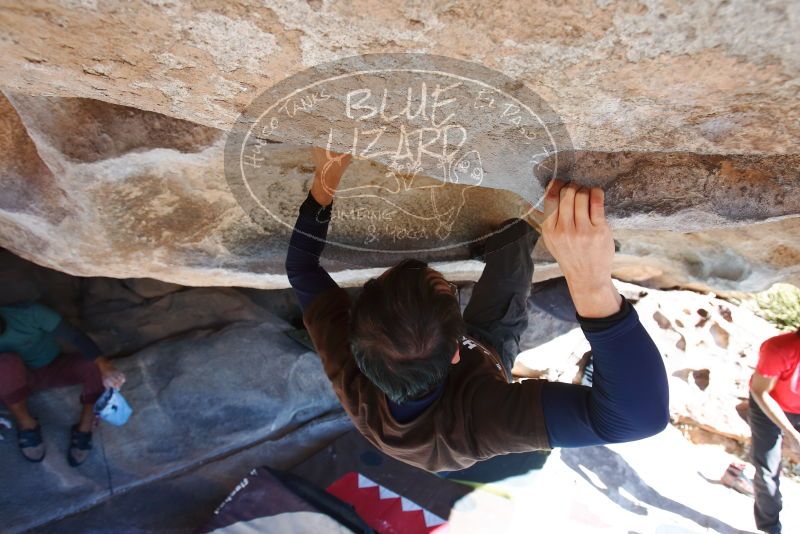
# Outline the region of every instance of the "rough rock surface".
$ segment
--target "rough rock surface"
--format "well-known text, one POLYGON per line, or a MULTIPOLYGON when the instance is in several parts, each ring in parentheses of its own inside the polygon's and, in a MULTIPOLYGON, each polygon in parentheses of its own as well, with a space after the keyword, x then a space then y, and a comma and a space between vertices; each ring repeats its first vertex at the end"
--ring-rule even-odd
MULTIPOLYGON (((287 287, 282 265, 291 224, 313 174, 307 151, 288 145, 273 152, 263 185, 278 217, 258 225, 244 213, 223 175, 223 141, 221 131, 149 112, 83 99, 27 96, 10 92, 7 99, 0 97, 0 141, 4 154, 0 179, 0 245, 38 263, 81 276, 146 277, 189 285, 230 285, 268 288, 287 287)), ((677 153, 579 152, 571 175, 586 182, 605 186, 620 248, 616 275, 660 287, 691 284, 721 290, 761 290, 777 280, 800 283, 800 217, 800 158, 790 155, 756 156, 714 156, 677 153)), ((334 259, 331 267, 344 283, 357 284, 372 273, 353 269, 383 266, 396 261, 397 255, 373 254, 375 249, 434 248, 425 258, 442 261, 465 259, 469 253, 463 243, 485 233, 490 226, 524 211, 520 197, 507 191, 446 184, 441 193, 448 202, 461 198, 461 211, 444 241, 432 233, 436 225, 410 226, 409 219, 381 199, 344 198, 337 202, 330 237, 340 243, 356 247, 374 236, 376 242, 362 252, 330 246, 326 255, 334 259)), ((360 185, 381 183, 385 168, 373 161, 356 161, 346 179, 360 185)), ((455 279, 476 279, 482 266, 473 264, 443 266, 455 279)), ((538 251, 540 279, 558 274, 545 250, 538 251)), ((406 204, 425 204, 425 194, 412 191, 405 196, 406 204)))
MULTIPOLYGON (((562 119, 572 138, 575 165, 563 173, 586 184, 603 185, 621 245, 617 275, 655 286, 686 285, 724 290, 762 289, 778 280, 799 283, 800 179, 798 84, 800 65, 800 8, 797 2, 778 0, 756 4, 739 0, 718 5, 650 0, 633 5, 591 0, 562 4, 509 1, 430 5, 417 2, 386 5, 369 0, 346 4, 324 1, 204 4, 178 1, 84 2, 66 1, 0 2, 0 144, 0 245, 36 262, 76 275, 148 278, 188 285, 231 285, 266 288, 287 287, 282 266, 288 232, 312 174, 309 156, 296 145, 319 142, 312 134, 323 105, 305 110, 291 132, 278 137, 251 193, 267 201, 271 216, 241 209, 242 190, 226 181, 223 164, 225 136, 239 114, 262 92, 318 63, 366 53, 423 52, 470 61, 498 71, 542 97, 562 119)), ((344 247, 328 247, 338 279, 354 285, 370 275, 363 267, 384 267, 420 249, 428 261, 467 259, 467 243, 486 234, 492 226, 527 209, 517 193, 535 202, 529 191, 505 191, 518 177, 487 170, 479 188, 464 181, 442 184, 424 176, 395 198, 340 194, 330 237, 344 247)), ((379 161, 363 160, 355 162, 344 186, 357 192, 402 182, 379 161)), ((491 155, 511 141, 498 130, 480 149, 491 155)), ((475 279, 480 268, 445 266, 464 279, 475 279)), ((558 272, 548 265, 539 274, 558 272)))
POLYGON ((589 0, 567 3, 509 0, 465 4, 410 2, 385 4, 371 0, 343 3, 319 1, 296 2, 236 0, 223 5, 176 1, 101 2, 63 0, 1 3, 0 77, 7 88, 21 93, 91 98, 152 111, 226 130, 255 94, 290 75, 324 61, 358 54, 382 52, 424 52, 479 62, 512 76, 539 92, 567 122, 579 149, 606 151, 633 150, 713 153, 793 153, 798 136, 797 77, 800 66, 800 7, 790 0, 756 3, 740 0, 717 4, 650 0, 633 4, 589 0))

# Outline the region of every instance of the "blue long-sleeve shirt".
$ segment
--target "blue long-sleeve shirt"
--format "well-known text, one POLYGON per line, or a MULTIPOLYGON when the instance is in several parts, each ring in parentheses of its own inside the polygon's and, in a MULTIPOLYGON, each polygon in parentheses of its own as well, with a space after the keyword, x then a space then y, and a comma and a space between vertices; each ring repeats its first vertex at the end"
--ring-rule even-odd
MULTIPOLYGON (((667 376, 659 351, 641 324, 634 309, 625 301, 620 312, 607 319, 585 319, 578 317, 592 350, 594 371, 592 387, 552 382, 546 383, 542 388, 542 405, 550 447, 575 447, 637 440, 656 434, 666 426, 669 417, 667 376)), ((287 274, 303 309, 307 308, 318 295, 337 285, 320 264, 320 257, 325 245, 332 206, 320 206, 310 194, 301 206, 290 241, 286 262, 287 274)), ((404 405, 388 404, 396 420, 409 421, 421 413, 443 393, 444 387, 439 387, 423 398, 404 405)))

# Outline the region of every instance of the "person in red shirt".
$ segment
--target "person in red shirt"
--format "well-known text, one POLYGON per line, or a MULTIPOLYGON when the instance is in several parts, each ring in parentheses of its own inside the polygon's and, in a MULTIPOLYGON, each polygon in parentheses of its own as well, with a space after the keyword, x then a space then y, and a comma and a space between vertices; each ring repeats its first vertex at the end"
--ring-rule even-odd
POLYGON ((750 412, 749 421, 752 435, 751 446, 752 461, 756 469, 754 482, 755 496, 754 512, 756 524, 759 530, 772 534, 781 532, 779 514, 782 508, 782 499, 779 487, 782 442, 785 438, 788 446, 800 454, 800 329, 796 332, 780 335, 769 339, 761 345, 758 364, 750 382, 750 412))

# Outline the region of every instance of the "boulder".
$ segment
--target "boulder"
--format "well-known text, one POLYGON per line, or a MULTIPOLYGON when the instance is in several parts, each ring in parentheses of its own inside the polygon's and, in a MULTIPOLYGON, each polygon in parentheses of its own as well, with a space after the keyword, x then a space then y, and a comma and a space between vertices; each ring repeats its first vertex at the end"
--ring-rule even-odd
POLYGON ((152 279, 142 278, 144 279, 129 279, 124 281, 125 286, 132 291, 143 298, 158 298, 180 290, 181 286, 177 284, 172 284, 152 279))
POLYGON ((796 1, 776 0, 762 8, 744 0, 716 4, 655 1, 633 4, 598 1, 553 4, 544 0, 483 2, 462 6, 445 3, 384 4, 373 0, 344 4, 314 1, 294 3, 234 1, 212 7, 173 1, 102 2, 40 1, 5 4, 0 10, 0 78, 7 89, 26 94, 89 98, 150 111, 226 130, 255 96, 286 77, 326 61, 367 53, 411 51, 472 60, 507 74, 541 94, 569 126, 577 149, 609 152, 622 150, 692 152, 707 154, 794 153, 798 136, 796 80, 800 63, 800 15, 796 1))
MULTIPOLYGON (((264 169, 262 186, 275 217, 251 217, 223 171, 225 148, 220 130, 149 112, 88 99, 28 96, 12 92, 0 100, 0 112, 4 117, 0 141, 6 154, 0 176, 0 245, 39 264, 80 276, 145 277, 175 284, 200 286, 287 287, 283 264, 290 228, 314 172, 307 150, 290 144, 277 145, 264 169)), ((659 288, 684 285, 721 291, 762 289, 777 281, 800 283, 800 245, 795 237, 800 226, 799 156, 788 155, 714 156, 679 153, 607 152, 576 151, 569 177, 607 189, 608 212, 620 246, 615 275, 659 288)), ((398 199, 345 197, 337 201, 329 237, 336 243, 325 251, 336 277, 344 284, 355 286, 404 255, 416 255, 442 263, 439 267, 455 280, 476 280, 483 266, 478 262, 452 263, 470 257, 469 244, 501 221, 525 213, 527 203, 512 191, 445 183, 436 195, 460 210, 443 237, 436 235, 437 225, 409 209, 430 209, 430 193, 426 189, 406 190, 398 199)), ((386 167, 375 161, 355 161, 347 177, 356 186, 373 186, 385 180, 386 167)), ((560 274, 542 244, 536 252, 538 280, 560 274)), ((144 288, 139 281, 134 291, 148 299, 169 291, 171 286, 144 288)))
MULTIPOLYGON (((418 162, 404 166, 387 156, 358 158, 339 193, 326 255, 338 281, 354 286, 401 257, 413 255, 441 263, 467 259, 471 245, 509 217, 520 216, 539 200, 547 169, 587 185, 603 186, 620 247, 616 275, 655 287, 682 285, 721 291, 762 289, 776 281, 799 282, 797 236, 800 211, 800 157, 796 82, 800 68, 800 9, 795 1, 777 0, 761 10, 742 0, 716 5, 651 2, 627 6, 604 1, 561 4, 508 0, 470 5, 386 5, 370 0, 347 6, 324 2, 229 2, 212 8, 183 2, 76 2, 63 0, 0 5, 0 117, 0 245, 27 259, 74 275, 153 279, 182 285, 275 288, 288 286, 282 267, 290 229, 314 171, 306 147, 321 144, 328 126, 337 129, 330 142, 343 151, 352 120, 329 114, 350 97, 303 88, 301 101, 285 101, 286 128, 273 128, 256 140, 266 153, 251 155, 256 179, 244 184, 231 174, 230 158, 240 134, 261 116, 258 104, 318 75, 360 66, 407 61, 383 54, 414 51, 417 63, 491 80, 493 91, 462 102, 472 94, 466 81, 442 98, 435 73, 419 87, 406 70, 376 80, 394 84, 389 103, 398 95, 434 125, 432 106, 454 107, 469 130, 472 151, 448 160, 442 177, 418 162), (525 95, 538 121, 559 141, 539 148, 519 125, 520 107, 499 109, 507 96, 525 95)), ((478 278, 480 264, 444 264, 441 268, 462 281, 478 278)), ((407 138, 392 130, 373 146, 380 153, 407 138)), ((366 92, 372 80, 365 75, 334 87, 366 92)), ((539 279, 559 274, 541 249, 539 279)), ((363 120, 361 134, 391 117, 391 110, 363 120)), ((355 105, 360 111, 378 106, 376 93, 355 105)))

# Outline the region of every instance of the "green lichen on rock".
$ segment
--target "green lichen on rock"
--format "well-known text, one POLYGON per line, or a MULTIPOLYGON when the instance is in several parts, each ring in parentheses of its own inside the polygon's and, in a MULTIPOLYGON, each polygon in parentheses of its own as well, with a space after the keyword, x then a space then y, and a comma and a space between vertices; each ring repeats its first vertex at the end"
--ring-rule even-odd
POLYGON ((757 314, 775 325, 783 331, 795 331, 800 329, 800 288, 790 284, 778 283, 765 291, 755 294, 751 302, 753 309, 757 314))

